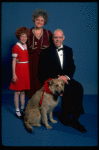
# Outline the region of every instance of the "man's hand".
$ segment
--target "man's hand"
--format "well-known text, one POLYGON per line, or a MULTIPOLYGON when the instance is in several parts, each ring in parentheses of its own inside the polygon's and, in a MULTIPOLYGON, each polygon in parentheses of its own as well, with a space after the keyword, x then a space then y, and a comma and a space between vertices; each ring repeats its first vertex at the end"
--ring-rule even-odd
POLYGON ((68 82, 68 78, 67 77, 58 75, 58 76, 60 80, 63 80, 67 83, 65 84, 70 84, 68 82))

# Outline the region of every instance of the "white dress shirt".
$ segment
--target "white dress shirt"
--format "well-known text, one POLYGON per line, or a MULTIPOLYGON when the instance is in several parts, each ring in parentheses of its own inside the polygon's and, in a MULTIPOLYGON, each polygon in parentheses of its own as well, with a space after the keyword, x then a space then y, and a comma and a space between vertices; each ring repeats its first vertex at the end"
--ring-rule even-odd
POLYGON ((63 48, 63 45, 62 45, 56 49, 58 54, 61 66, 62 70, 63 68, 63 50, 58 51, 58 49, 63 48))
MULTIPOLYGON (((63 68, 63 50, 58 51, 58 49, 63 48, 63 43, 61 46, 56 49, 58 54, 61 66, 62 70, 63 68)), ((69 79, 67 80, 70 80, 70 77, 66 75, 63 76, 65 76, 69 79)))

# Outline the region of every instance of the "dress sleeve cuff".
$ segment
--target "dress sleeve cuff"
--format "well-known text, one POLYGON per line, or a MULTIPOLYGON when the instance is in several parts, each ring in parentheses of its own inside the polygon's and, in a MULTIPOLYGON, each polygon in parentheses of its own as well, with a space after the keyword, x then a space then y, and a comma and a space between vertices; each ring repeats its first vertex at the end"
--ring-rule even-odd
POLYGON ((12 57, 17 57, 18 54, 12 53, 12 57))

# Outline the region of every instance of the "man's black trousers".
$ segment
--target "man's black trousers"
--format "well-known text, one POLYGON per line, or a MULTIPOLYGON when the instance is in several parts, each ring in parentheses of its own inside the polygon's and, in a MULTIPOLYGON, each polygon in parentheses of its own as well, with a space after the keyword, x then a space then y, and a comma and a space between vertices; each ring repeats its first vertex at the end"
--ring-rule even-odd
POLYGON ((78 117, 82 114, 84 114, 83 103, 83 88, 81 84, 77 81, 73 79, 71 80, 69 80, 69 84, 66 84, 65 87, 64 94, 62 98, 61 107, 61 119, 66 120, 64 119, 68 119, 68 117, 71 113, 72 115, 72 117, 75 118, 80 118, 78 117))

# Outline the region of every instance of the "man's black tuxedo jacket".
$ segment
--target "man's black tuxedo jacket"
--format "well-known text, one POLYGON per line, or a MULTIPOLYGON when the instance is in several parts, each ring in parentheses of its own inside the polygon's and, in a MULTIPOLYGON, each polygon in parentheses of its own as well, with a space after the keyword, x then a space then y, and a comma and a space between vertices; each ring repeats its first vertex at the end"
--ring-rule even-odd
POLYGON ((44 84, 45 80, 47 80, 49 78, 55 78, 59 76, 57 75, 66 75, 70 77, 72 79, 76 66, 75 68, 73 57, 72 48, 66 47, 68 46, 63 45, 63 70, 61 67, 60 61, 58 55, 57 50, 56 52, 56 48, 55 46, 51 46, 47 48, 42 51, 41 51, 39 59, 38 70, 38 77, 41 83, 44 84))

